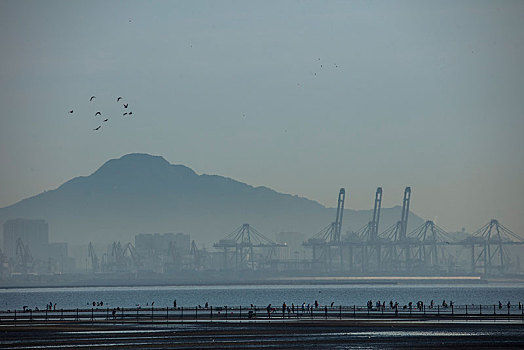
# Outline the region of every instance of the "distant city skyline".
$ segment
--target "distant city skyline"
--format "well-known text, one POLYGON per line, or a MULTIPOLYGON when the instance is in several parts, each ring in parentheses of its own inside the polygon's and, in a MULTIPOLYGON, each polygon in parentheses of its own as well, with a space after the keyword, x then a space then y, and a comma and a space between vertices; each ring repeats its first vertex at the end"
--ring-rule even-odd
POLYGON ((223 2, 59 1, 1 1, 0 6, 0 106, 0 208, 58 186, 72 178, 89 175, 108 160, 135 152, 163 156, 168 162, 188 166, 200 174, 218 174, 249 184, 304 197, 334 208, 339 187, 347 189, 346 209, 370 209, 376 187, 384 188, 383 207, 400 206, 405 186, 413 187, 411 211, 454 232, 464 227, 471 233, 494 217, 518 234, 524 235, 524 143, 522 135, 524 128, 524 70, 523 1, 362 2, 321 2, 295 1, 223 2), (120 95, 134 115, 123 117, 120 95))

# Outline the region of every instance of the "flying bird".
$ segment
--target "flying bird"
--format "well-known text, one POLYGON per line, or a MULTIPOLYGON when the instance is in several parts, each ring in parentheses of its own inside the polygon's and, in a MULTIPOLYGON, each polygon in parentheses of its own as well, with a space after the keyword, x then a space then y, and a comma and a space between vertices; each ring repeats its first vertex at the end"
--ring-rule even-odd
POLYGON ((95 114, 95 116, 101 115, 101 112, 99 111, 98 110, 95 114))
POLYGON ((123 104, 124 108, 128 108, 128 104, 123 104))
POLYGON ((101 127, 101 125, 96 128, 92 130, 95 130, 96 131, 100 129, 101 127))
POLYGON ((127 114, 129 115, 132 115, 133 113, 131 111, 127 114))
POLYGON ((122 98, 123 97, 118 97, 117 100, 118 103, 122 98))
POLYGON ((72 114, 73 112, 73 110, 70 110, 69 113, 72 114))
POLYGON ((124 115, 123 116, 127 115, 129 113, 126 112, 122 114, 124 115))
POLYGON ((91 101, 96 98, 95 96, 91 96, 90 101, 91 101))
POLYGON ((107 122, 108 120, 108 118, 104 119, 106 120, 103 120, 103 122, 107 122))

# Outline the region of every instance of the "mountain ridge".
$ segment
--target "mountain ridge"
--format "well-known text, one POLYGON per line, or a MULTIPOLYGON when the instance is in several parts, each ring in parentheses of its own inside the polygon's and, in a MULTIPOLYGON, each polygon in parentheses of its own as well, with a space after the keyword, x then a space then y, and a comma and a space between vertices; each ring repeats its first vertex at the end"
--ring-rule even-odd
MULTIPOLYGON (((269 232, 270 236, 282 231, 302 232, 308 238, 334 220, 335 209, 326 207, 316 201, 294 195, 281 193, 265 186, 253 186, 230 178, 212 174, 198 174, 190 168, 179 164, 171 164, 162 157, 141 153, 131 153, 118 158, 108 160, 90 175, 74 177, 53 190, 46 191, 0 209, 0 223, 19 217, 45 219, 50 225, 50 241, 63 241, 75 244, 83 244, 90 241, 109 242, 119 240, 132 242, 135 234, 147 232, 185 232, 191 234, 193 239, 209 244, 217 241, 243 223, 248 222, 262 232, 269 232)), ((349 229, 356 230, 366 224, 371 215, 371 210, 355 210, 345 209, 343 230, 349 229)), ((395 222, 400 215, 400 207, 396 206, 392 208, 383 208, 381 216, 384 228, 395 222)), ((410 213, 411 228, 423 222, 420 218, 410 213)))

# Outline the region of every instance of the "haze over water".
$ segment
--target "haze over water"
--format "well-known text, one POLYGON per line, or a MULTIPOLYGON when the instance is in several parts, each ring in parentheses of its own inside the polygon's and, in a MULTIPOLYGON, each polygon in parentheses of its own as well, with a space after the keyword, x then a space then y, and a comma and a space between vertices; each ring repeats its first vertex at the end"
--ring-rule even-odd
POLYGON ((333 207, 333 191, 345 186, 349 193, 347 208, 369 209, 373 192, 378 185, 385 189, 384 207, 398 206, 404 186, 411 185, 414 190, 412 210, 425 219, 432 219, 449 230, 472 232, 494 217, 516 232, 524 232, 521 212, 524 205, 524 160, 522 131, 524 127, 524 72, 523 3, 519 1, 368 2, 262 1, 255 2, 215 1, 140 1, 38 2, 17 0, 0 2, 0 77, 0 124, 0 207, 56 187, 73 177, 88 174, 106 161, 135 151, 164 156, 170 163, 185 164, 200 173, 219 174, 254 185, 264 185, 282 192, 300 195, 333 207), (135 113, 125 120, 115 98, 123 96, 135 113), (111 119, 106 124, 93 115, 98 110, 111 119), (92 130, 103 124, 98 133, 92 130))

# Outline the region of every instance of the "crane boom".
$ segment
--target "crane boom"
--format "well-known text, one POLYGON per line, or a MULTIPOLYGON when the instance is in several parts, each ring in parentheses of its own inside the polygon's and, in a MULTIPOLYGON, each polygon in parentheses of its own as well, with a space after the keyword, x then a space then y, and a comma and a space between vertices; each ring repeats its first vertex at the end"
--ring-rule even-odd
POLYGON ((401 222, 400 233, 400 239, 402 240, 406 238, 407 228, 408 219, 410 202, 411 191, 411 187, 406 187, 404 193, 403 205, 402 210, 401 219, 400 224, 401 222))
POLYGON ((336 241, 340 241, 341 230, 342 226, 343 213, 344 209, 345 193, 345 189, 341 188, 339 192, 337 209, 335 225, 335 231, 334 240, 336 241))
POLYGON ((371 239, 372 241, 376 240, 378 236, 378 232, 380 216, 381 205, 382 197, 382 188, 378 187, 376 191, 373 216, 372 222, 371 239))

